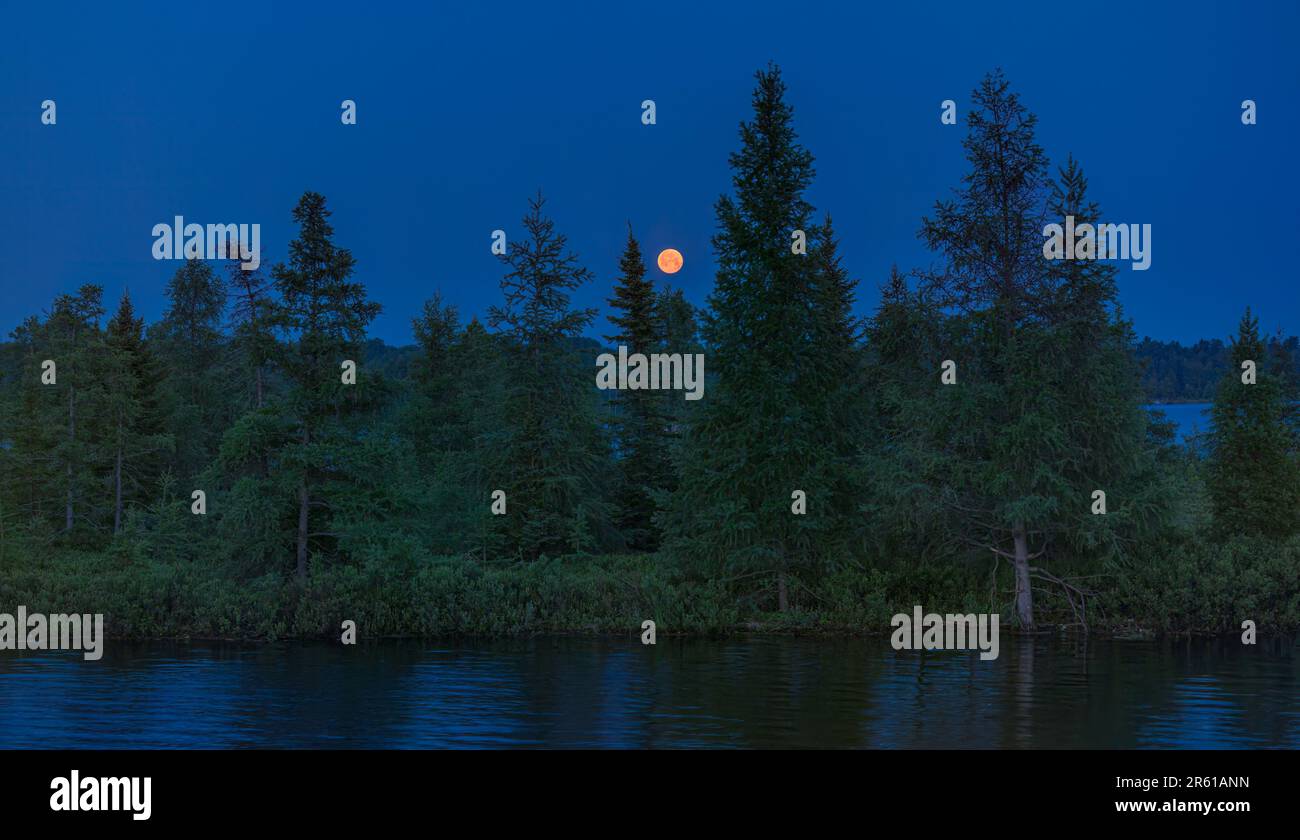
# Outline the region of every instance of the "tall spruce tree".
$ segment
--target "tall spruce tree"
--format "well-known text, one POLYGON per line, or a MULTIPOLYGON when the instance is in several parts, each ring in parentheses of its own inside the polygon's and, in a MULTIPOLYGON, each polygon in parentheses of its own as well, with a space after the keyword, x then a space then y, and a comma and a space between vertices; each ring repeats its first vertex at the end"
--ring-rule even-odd
POLYGON ((1283 538, 1300 531, 1300 447, 1288 420, 1291 410, 1285 381, 1270 362, 1258 329, 1258 320, 1247 308, 1231 350, 1231 366, 1221 379, 1213 406, 1206 477, 1217 531, 1224 535, 1243 534, 1283 538), (1254 365, 1254 384, 1247 384, 1247 361, 1254 365))
MULTIPOLYGON (((672 391, 639 389, 613 392, 613 422, 619 451, 620 482, 617 503, 618 527, 629 548, 639 551, 653 551, 660 541, 653 521, 656 494, 668 488, 671 480, 671 470, 668 429, 670 418, 667 402, 672 391)), ((657 314, 657 298, 652 280, 647 279, 640 247, 629 225, 627 242, 620 262, 609 319, 616 329, 605 339, 617 347, 625 347, 628 355, 658 353, 664 342, 657 314)), ((685 352, 681 347, 663 352, 685 352)))
POLYGON ((530 557, 588 550, 609 539, 610 506, 606 497, 610 455, 598 421, 597 394, 593 384, 594 353, 580 344, 581 333, 595 318, 596 310, 571 308, 570 292, 591 281, 592 275, 567 248, 567 240, 543 213, 544 200, 539 193, 522 220, 525 236, 515 239, 501 261, 508 270, 500 284, 506 300, 490 309, 490 326, 500 331, 512 359, 509 369, 501 453, 507 466, 494 480, 507 494, 510 514, 506 526, 523 556, 530 557))
MULTIPOLYGON (((1060 467, 1062 475, 1074 493, 1103 488, 1109 497, 1107 515, 1099 516, 1077 504, 1063 504, 1058 529, 1060 547, 1077 555, 1097 550, 1108 558, 1125 560, 1132 541, 1165 522, 1170 509, 1148 434, 1151 418, 1142 405, 1141 369, 1133 351, 1135 336, 1119 305, 1116 266, 1101 260, 1074 259, 1049 262, 1049 275, 1054 293, 1051 321, 1057 355, 1051 362, 1059 371, 1050 386, 1060 393, 1054 408, 1068 434, 1072 455, 1060 467)), ((1073 216, 1076 227, 1103 223, 1099 205, 1088 197, 1087 180, 1078 162, 1071 155, 1050 186, 1048 215, 1059 222, 1073 216)), ((1047 527, 1044 535, 1051 539, 1054 530, 1047 527)))
POLYGON ((154 489, 162 466, 160 454, 170 447, 172 439, 163 432, 157 389, 161 372, 143 340, 143 318, 137 318, 128 293, 123 292, 116 312, 108 324, 104 352, 106 396, 104 401, 113 501, 113 533, 122 531, 125 506, 130 503, 145 504, 154 489))
POLYGON ((668 550, 715 572, 731 570, 765 574, 773 584, 779 609, 788 609, 791 572, 810 572, 837 556, 849 524, 841 516, 851 505, 839 497, 851 483, 845 455, 853 449, 854 421, 835 423, 853 412, 853 405, 833 405, 849 388, 841 378, 856 366, 850 341, 854 329, 842 304, 851 298, 851 284, 839 269, 829 226, 816 226, 804 194, 814 175, 812 155, 798 143, 779 70, 772 66, 756 73, 752 121, 740 125, 741 149, 730 156, 735 197, 722 196, 715 206, 719 229, 713 240, 719 266, 704 329, 710 367, 717 376, 694 415, 683 447, 680 481, 662 518, 668 550), (794 253, 793 232, 804 232, 808 253, 794 253), (806 513, 795 513, 796 491, 806 494, 806 513))
POLYGON ((1011 561, 1014 573, 1016 615, 1024 628, 1034 625, 1031 561, 1039 555, 1029 544, 1037 523, 1058 513, 1057 502, 1065 488, 1053 467, 1063 453, 1050 445, 1064 439, 1049 409, 1052 396, 1041 384, 1056 373, 1044 352, 1048 340, 1041 311, 1052 298, 1039 227, 1046 197, 1048 160, 1035 138, 1036 117, 1026 110, 999 71, 988 75, 974 92, 964 144, 971 167, 955 200, 937 201, 933 217, 924 218, 920 235, 930 248, 948 259, 945 272, 926 276, 928 290, 969 323, 968 340, 948 357, 958 362, 959 386, 941 386, 938 411, 925 413, 941 421, 941 429, 911 426, 919 432, 939 432, 921 446, 934 447, 937 435, 958 433, 957 446, 930 450, 923 475, 942 483, 934 492, 957 535, 980 550, 992 552, 1011 561))
MULTIPOLYGON (((657 292, 655 302, 656 335, 658 353, 681 353, 684 357, 706 352, 700 336, 698 310, 686 299, 682 289, 665 286, 657 292)), ((666 508, 677 485, 681 462, 684 456, 683 441, 685 432, 700 401, 669 398, 663 406, 667 415, 664 435, 668 450, 668 469, 663 486, 651 494, 655 508, 654 527, 662 540, 662 534, 658 522, 660 512, 666 508)), ((717 378, 706 365, 705 372, 705 386, 707 391, 709 382, 717 378)))
POLYGON ((341 365, 350 359, 361 369, 366 328, 380 312, 380 305, 367 299, 364 286, 352 279, 356 263, 350 251, 336 246, 324 196, 311 191, 305 192, 292 213, 300 235, 289 244, 289 262, 276 265, 272 272, 280 298, 271 320, 290 339, 279 360, 289 387, 282 411, 292 431, 278 454, 279 469, 287 471, 296 487, 295 570, 298 580, 305 580, 313 545, 337 539, 338 533, 323 525, 314 530, 312 522, 323 523, 336 513, 337 497, 347 492, 349 466, 358 466, 347 448, 356 441, 356 431, 349 422, 365 407, 358 389, 365 389, 365 373, 359 375, 356 387, 342 384, 341 365))
POLYGON ((1067 166, 1053 198, 1046 157, 1033 136, 1036 121, 996 71, 975 90, 964 143, 971 168, 954 200, 936 202, 934 215, 923 220, 920 236, 947 260, 942 272, 922 274, 920 294, 945 317, 939 334, 942 358, 956 362, 956 384, 941 384, 939 369, 929 371, 929 393, 913 394, 897 407, 893 470, 881 474, 877 487, 914 511, 916 517, 974 555, 1007 559, 1013 570, 1015 615, 1023 628, 1034 625, 1034 579, 1057 584, 1074 606, 1081 591, 1047 568, 1047 557, 1110 539, 1101 523, 1144 519, 1149 496, 1136 502, 1146 422, 1134 398, 1136 370, 1129 355, 1127 327, 1113 310, 1113 270, 1107 266, 1053 263, 1044 258, 1042 220, 1060 212, 1093 219, 1096 211, 1083 194, 1085 182, 1075 166, 1067 166), (1108 494, 1107 518, 1092 518, 1097 489, 1108 494))
POLYGON ((227 298, 226 284, 207 263, 192 258, 180 266, 165 288, 169 304, 161 321, 150 328, 148 336, 151 347, 164 366, 167 374, 162 396, 162 403, 167 416, 166 430, 175 443, 170 467, 178 480, 188 484, 206 467, 231 417, 224 367, 224 337, 221 331, 227 298))
POLYGON ((239 257, 229 260, 227 267, 227 287, 234 302, 231 311, 234 339, 236 347, 243 357, 245 368, 251 375, 251 407, 261 409, 265 402, 266 380, 270 363, 277 349, 272 322, 274 311, 273 285, 262 273, 260 269, 245 270, 239 257))
POLYGON ((72 295, 58 295, 45 328, 45 351, 56 364, 57 384, 66 408, 62 423, 64 434, 55 448, 55 457, 62 466, 65 486, 64 531, 71 534, 78 520, 93 526, 96 519, 92 501, 97 497, 96 464, 98 433, 102 426, 102 415, 96 410, 102 406, 104 391, 100 367, 103 336, 99 322, 103 315, 102 286, 87 284, 72 295))
POLYGON ((35 316, 31 316, 12 332, 15 352, 19 360, 10 392, 13 398, 6 411, 3 454, 7 465, 6 482, 0 491, 8 494, 8 505, 22 522, 32 525, 52 525, 55 511, 61 511, 65 484, 57 453, 64 427, 66 394, 60 393, 58 388, 42 384, 42 362, 50 357, 48 323, 35 316))
POLYGON ((929 304, 922 294, 911 289, 905 276, 894 266, 887 281, 881 285, 879 305, 866 326, 866 358, 864 380, 870 386, 866 413, 867 432, 861 437, 864 451, 862 504, 866 537, 875 549, 873 553, 887 563, 914 563, 937 558, 950 559, 945 554, 951 541, 936 528, 926 526, 918 511, 928 505, 929 488, 913 484, 906 459, 900 457, 900 444, 915 431, 909 428, 914 408, 933 397, 934 374, 943 360, 942 350, 953 344, 942 330, 947 323, 937 308, 929 304))

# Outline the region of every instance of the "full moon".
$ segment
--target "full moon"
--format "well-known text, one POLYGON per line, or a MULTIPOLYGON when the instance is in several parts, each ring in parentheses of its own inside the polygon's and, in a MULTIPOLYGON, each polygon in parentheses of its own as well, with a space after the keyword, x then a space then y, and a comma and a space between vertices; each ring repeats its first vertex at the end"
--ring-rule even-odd
POLYGON ((673 274, 679 271, 683 264, 683 258, 679 251, 669 248, 660 252, 657 259, 657 263, 660 270, 666 274, 673 274))

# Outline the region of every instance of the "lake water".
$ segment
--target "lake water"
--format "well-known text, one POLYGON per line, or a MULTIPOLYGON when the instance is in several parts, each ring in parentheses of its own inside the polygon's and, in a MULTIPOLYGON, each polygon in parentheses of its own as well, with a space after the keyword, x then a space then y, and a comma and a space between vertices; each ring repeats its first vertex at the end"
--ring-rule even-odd
POLYGON ((1211 418, 1210 411, 1211 403, 1180 403, 1144 406, 1149 410, 1159 410, 1164 412, 1169 420, 1176 424, 1177 438, 1181 443, 1194 434, 1209 432, 1211 418))
POLYGON ((1000 658, 984 663, 973 653, 892 651, 886 639, 741 638, 721 641, 664 639, 645 647, 636 638, 542 638, 525 641, 460 643, 381 642, 348 647, 317 642, 255 646, 110 642, 101 661, 83 662, 79 654, 33 655, 0 652, 0 748, 563 747, 1277 747, 1300 748, 1300 663, 1290 642, 1242 646, 1237 639, 1152 642, 1020 640, 1003 633, 1000 658))

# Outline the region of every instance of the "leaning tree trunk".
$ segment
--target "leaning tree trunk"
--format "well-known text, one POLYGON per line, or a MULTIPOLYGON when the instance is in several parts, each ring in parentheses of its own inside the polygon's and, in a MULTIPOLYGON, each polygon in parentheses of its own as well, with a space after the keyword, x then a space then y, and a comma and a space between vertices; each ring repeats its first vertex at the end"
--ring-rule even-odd
POLYGON ((1033 615, 1033 601, 1029 565, 1028 539, 1024 525, 1021 521, 1013 524, 1014 549, 1015 597, 1017 615, 1021 628, 1032 629, 1034 624, 1033 615))

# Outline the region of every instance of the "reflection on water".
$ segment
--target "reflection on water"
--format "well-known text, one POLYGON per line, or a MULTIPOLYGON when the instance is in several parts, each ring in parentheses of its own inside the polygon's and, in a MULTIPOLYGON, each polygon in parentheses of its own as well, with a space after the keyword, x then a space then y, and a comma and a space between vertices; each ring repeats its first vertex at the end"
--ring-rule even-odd
POLYGON ((1267 643, 1245 648, 1236 639, 1155 643, 1028 641, 1004 637, 1000 659, 983 663, 976 653, 894 652, 885 639, 748 638, 720 641, 663 639, 653 648, 628 639, 544 638, 517 642, 312 644, 250 646, 110 643, 100 662, 84 662, 78 654, 0 655, 0 747, 91 748, 151 747, 693 747, 1300 747, 1300 668, 1290 644, 1267 643))

